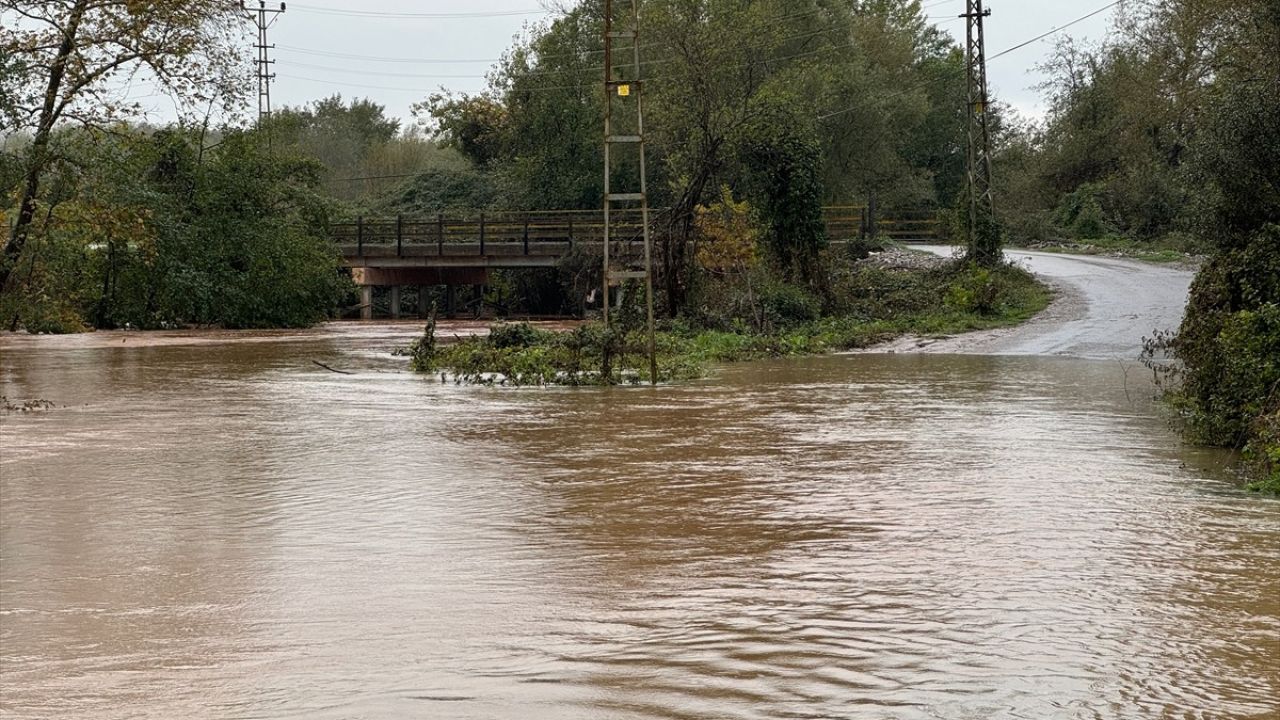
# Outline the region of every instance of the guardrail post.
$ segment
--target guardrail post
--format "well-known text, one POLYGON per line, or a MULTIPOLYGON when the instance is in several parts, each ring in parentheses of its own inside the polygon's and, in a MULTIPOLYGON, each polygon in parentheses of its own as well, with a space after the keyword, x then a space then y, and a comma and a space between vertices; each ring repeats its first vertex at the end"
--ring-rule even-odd
POLYGON ((485 218, 484 213, 480 213, 479 220, 479 248, 481 257, 485 255, 485 218))
POLYGON ((402 257, 403 226, 403 215, 398 214, 396 218, 396 243, 397 257, 402 257))
POLYGON ((574 224, 573 217, 571 214, 568 219, 568 247, 572 249, 574 242, 574 224))
POLYGON ((523 241, 523 249, 524 255, 529 256, 529 218, 527 213, 524 220, 523 241))
POLYGON ((363 257, 363 217, 358 215, 356 224, 357 236, 357 256, 363 257))
POLYGON ((444 232, 444 221, 442 213, 438 213, 436 221, 437 227, 438 256, 443 256, 444 232))

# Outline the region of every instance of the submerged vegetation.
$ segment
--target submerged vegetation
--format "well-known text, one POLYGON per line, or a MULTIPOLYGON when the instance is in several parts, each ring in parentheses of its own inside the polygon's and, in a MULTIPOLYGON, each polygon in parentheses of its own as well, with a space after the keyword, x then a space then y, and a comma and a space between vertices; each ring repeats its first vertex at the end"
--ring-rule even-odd
MULTIPOLYGON (((864 348, 905 334, 938 335, 1009 325, 1029 318, 1047 305, 1050 293, 1023 269, 1008 264, 990 269, 950 261, 930 270, 888 270, 846 263, 840 282, 844 290, 858 289, 829 306, 836 314, 822 314, 822 301, 793 286, 776 286, 760 296, 758 308, 731 303, 706 308, 700 321, 682 318, 664 322, 655 340, 659 381, 687 380, 702 376, 711 364, 753 359, 834 352, 864 348)), ((634 384, 648 381, 647 334, 639 327, 637 307, 624 314, 621 327, 606 329, 599 323, 589 323, 567 332, 542 331, 525 323, 498 323, 487 336, 466 338, 450 344, 437 344, 432 322, 422 337, 407 351, 415 371, 439 373, 455 382, 514 385, 589 385, 634 384)))

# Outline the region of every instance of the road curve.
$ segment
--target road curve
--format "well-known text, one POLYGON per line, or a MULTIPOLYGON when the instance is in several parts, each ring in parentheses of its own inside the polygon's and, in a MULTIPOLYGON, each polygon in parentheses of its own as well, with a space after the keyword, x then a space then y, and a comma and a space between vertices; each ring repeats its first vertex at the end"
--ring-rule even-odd
MULTIPOLYGON (((1057 297, 1048 309, 1027 323, 1017 327, 939 339, 908 338, 880 349, 887 351, 1000 355, 1041 355, 1092 358, 1130 358, 1139 356, 1143 337, 1150 337, 1155 330, 1175 330, 1182 320, 1194 271, 1184 268, 1107 257, 1066 255, 1029 251, 1006 251, 1006 256, 1034 272, 1057 290, 1057 297)), ((916 249, 950 257, 953 248, 933 246, 912 246, 916 249)))

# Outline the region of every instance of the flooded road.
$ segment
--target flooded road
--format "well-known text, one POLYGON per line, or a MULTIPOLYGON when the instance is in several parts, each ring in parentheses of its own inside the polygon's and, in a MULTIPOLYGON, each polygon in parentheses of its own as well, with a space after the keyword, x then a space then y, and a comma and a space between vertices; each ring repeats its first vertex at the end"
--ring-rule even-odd
POLYGON ((140 343, 125 335, 0 339, 0 394, 57 402, 50 412, 6 415, 0 424, 0 718, 494 718, 528 720, 579 718, 1275 718, 1280 690, 1280 503, 1246 496, 1229 479, 1226 455, 1183 448, 1160 415, 1143 369, 1114 360, 963 355, 857 355, 743 364, 697 383, 652 389, 477 389, 444 385, 403 372, 404 361, 385 354, 417 330, 406 323, 231 337, 174 334, 166 343, 140 343), (356 374, 330 374, 313 360, 356 374))

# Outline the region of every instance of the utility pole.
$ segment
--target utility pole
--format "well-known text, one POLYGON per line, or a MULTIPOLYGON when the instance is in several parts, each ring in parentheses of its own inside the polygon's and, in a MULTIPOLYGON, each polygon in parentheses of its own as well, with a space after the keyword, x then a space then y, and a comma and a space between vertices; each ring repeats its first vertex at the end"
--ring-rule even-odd
POLYGON ((648 349, 651 383, 657 385, 654 315, 654 285, 652 267, 652 248, 647 191, 646 158, 643 117, 641 69, 638 34, 640 0, 630 0, 629 28, 614 31, 614 0, 605 0, 604 29, 604 138, 603 321, 607 330, 610 322, 610 287, 613 282, 621 283, 631 279, 643 279, 646 283, 648 349), (627 205, 632 211, 638 203, 643 239, 643 269, 614 270, 611 255, 613 212, 615 203, 627 205), (613 174, 614 146, 635 148, 638 153, 638 191, 615 192, 612 186, 613 174), (630 42, 632 66, 629 79, 617 79, 614 73, 614 40, 630 42), (615 123, 614 114, 615 104, 632 112, 633 122, 615 123), (624 132, 616 133, 617 126, 621 126, 624 132))
POLYGON ((1000 241, 994 220, 989 128, 989 114, 984 29, 983 22, 992 12, 984 7, 983 0, 967 0, 967 12, 959 17, 967 19, 966 65, 967 69, 968 99, 967 117, 968 139, 967 162, 969 212, 968 217, 969 234, 967 251, 969 259, 985 265, 994 265, 1001 257, 1000 241))
POLYGON ((257 8, 247 8, 245 0, 241 0, 241 9, 245 11, 247 19, 254 23, 258 33, 256 45, 257 57, 255 63, 257 70, 258 94, 258 109, 259 125, 271 115, 270 85, 275 76, 269 69, 276 62, 270 59, 269 50, 275 46, 268 44, 267 31, 278 19, 279 15, 285 13, 286 4, 281 1, 278 9, 267 8, 265 0, 259 0, 257 8))

